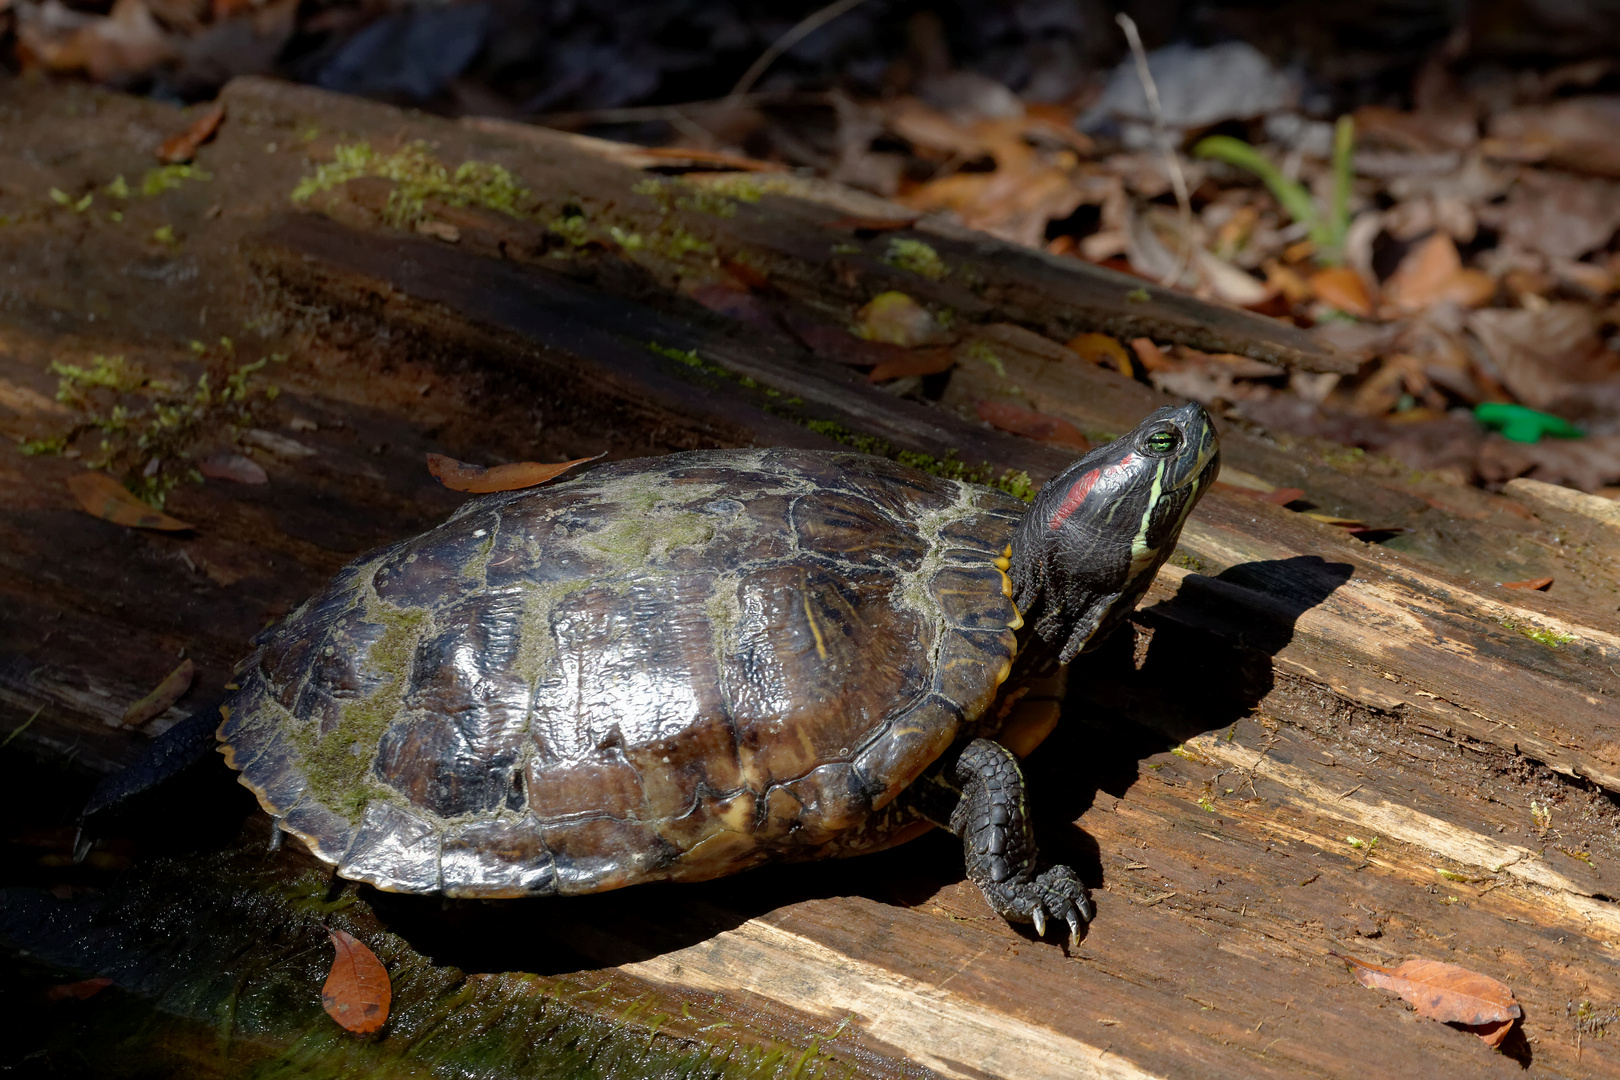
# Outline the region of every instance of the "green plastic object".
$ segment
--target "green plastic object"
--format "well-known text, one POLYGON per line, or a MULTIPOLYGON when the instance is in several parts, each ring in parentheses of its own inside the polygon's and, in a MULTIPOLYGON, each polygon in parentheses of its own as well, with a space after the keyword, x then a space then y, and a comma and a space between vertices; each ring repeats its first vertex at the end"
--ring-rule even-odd
POLYGON ((1507 440, 1524 443, 1535 443, 1545 436, 1561 438, 1579 438, 1584 433, 1564 419, 1517 404, 1494 402, 1476 404, 1474 411, 1475 418, 1485 427, 1500 431, 1507 440))

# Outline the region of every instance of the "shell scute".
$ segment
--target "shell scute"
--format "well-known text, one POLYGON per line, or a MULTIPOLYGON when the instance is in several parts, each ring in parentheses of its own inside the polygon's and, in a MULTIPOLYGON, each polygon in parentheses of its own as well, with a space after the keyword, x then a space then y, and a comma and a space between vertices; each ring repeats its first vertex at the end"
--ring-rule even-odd
POLYGON ((483 571, 494 548, 501 518, 493 508, 483 508, 479 512, 458 515, 437 530, 392 546, 376 558, 370 584, 377 598, 397 608, 432 608, 452 601, 483 584, 483 571))
POLYGON ((412 712, 399 717, 387 728, 376 750, 374 777, 415 806, 442 818, 494 812, 503 807, 516 786, 518 752, 515 746, 479 753, 452 718, 412 712))
POLYGON ((535 754, 525 765, 525 793, 528 808, 543 825, 553 825, 590 817, 637 818, 644 814, 645 802, 640 773, 617 746, 605 746, 592 753, 572 760, 550 759, 535 754))
POLYGON ((606 890, 642 881, 666 877, 664 871, 677 861, 680 853, 665 841, 650 823, 604 818, 541 828, 542 840, 552 854, 557 892, 564 895, 606 890))
POLYGON ((440 872, 444 894, 457 897, 489 898, 555 894, 558 890, 553 858, 543 843, 539 824, 530 817, 502 818, 469 822, 449 829, 441 846, 440 872))
POLYGON ((1018 621, 1016 609, 1004 591, 1005 574, 995 567, 981 564, 975 567, 945 566, 933 576, 931 587, 948 621, 957 628, 976 630, 1004 630, 1018 621))
POLYGON ((892 516, 869 499, 833 493, 796 500, 791 512, 793 531, 802 550, 831 556, 856 565, 896 567, 906 571, 914 571, 919 567, 928 551, 928 543, 917 528, 895 521, 892 516))
POLYGON ((794 830, 801 845, 815 846, 830 842, 841 833, 854 828, 871 815, 873 806, 866 784, 849 762, 835 762, 815 768, 802 777, 781 785, 802 806, 794 830))
POLYGON ((881 809, 917 778, 927 766, 948 748, 955 736, 962 719, 960 710, 932 693, 894 719, 858 753, 853 765, 874 810, 881 809))
POLYGON ((478 593, 435 610, 431 632, 424 634, 414 650, 403 700, 404 708, 421 715, 440 718, 454 725, 469 754, 480 757, 516 754, 526 726, 532 693, 519 663, 528 629, 526 621, 527 598, 518 590, 478 593))
POLYGON ((934 676, 934 690, 938 697, 955 709, 966 719, 976 718, 984 714, 995 699, 1001 683, 1007 677, 1016 649, 1016 639, 1012 630, 1003 628, 999 630, 961 630, 944 636, 936 661, 934 676))
POLYGON ((928 688, 923 670, 933 629, 915 613, 892 605, 899 579, 889 571, 848 569, 841 574, 813 564, 794 564, 760 572, 739 583, 740 609, 735 642, 721 666, 721 679, 737 731, 744 781, 755 791, 837 759, 846 761, 891 712, 928 688))
POLYGON ((384 799, 372 799, 365 807, 349 848, 339 868, 343 876, 392 891, 431 892, 440 890, 439 864, 440 840, 438 832, 428 820, 384 799))

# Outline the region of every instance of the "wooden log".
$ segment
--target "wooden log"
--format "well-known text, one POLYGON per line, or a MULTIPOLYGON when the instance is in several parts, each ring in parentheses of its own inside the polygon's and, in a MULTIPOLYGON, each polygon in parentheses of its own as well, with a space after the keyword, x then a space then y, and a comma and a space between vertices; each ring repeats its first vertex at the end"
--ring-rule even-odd
MULTIPOLYGON (((312 1054, 330 1068, 454 1068, 505 1023, 518 1034, 489 1051, 510 1075, 542 1074, 557 1062, 521 1041, 595 1037, 589 1059, 608 1072, 693 1067, 736 1051, 739 1071, 914 1076, 1191 1076, 1620 1074, 1597 1040, 1620 1001, 1616 907, 1602 875, 1617 859, 1616 633, 1602 542, 1575 553, 1532 505, 1335 459, 1330 449, 1227 430, 1226 458, 1249 481, 1300 488, 1331 514, 1412 530, 1384 547, 1232 490, 1206 499, 1131 631, 1076 665, 1065 725, 1026 763, 1047 854, 1074 864, 1096 893, 1100 917, 1075 955, 1006 926, 961 877, 951 838, 932 835, 879 859, 769 869, 697 887, 648 887, 565 903, 453 906, 348 888, 337 896, 357 932, 383 935, 411 1019, 365 1047, 337 1045, 312 1006, 320 965, 288 957, 319 942, 308 857, 248 847, 111 871, 29 870, 63 897, 7 892, 0 927, 14 947, 164 1002, 193 1040, 229 995, 183 995, 241 954, 234 1016, 250 1052, 221 1070, 312 1054), (1376 960, 1424 954, 1477 968, 1513 984, 1527 1015, 1510 1060, 1356 985, 1330 951, 1376 960), (184 957, 140 951, 195 908, 220 940, 184 957), (277 1000, 307 983, 309 1010, 270 1011, 248 1039, 241 1002, 277 1000), (119 950, 166 957, 175 983, 138 977, 115 960, 119 950), (1548 567, 1558 570, 1551 595, 1495 588, 1548 567), (99 954, 91 946, 111 904, 126 937, 99 954), (265 953, 249 908, 287 935, 265 953)), ((251 423, 315 452, 293 457, 200 431, 257 457, 271 483, 175 488, 168 511, 198 526, 190 535, 135 533, 77 511, 63 482, 82 467, 66 457, 0 455, 0 705, 17 749, 103 770, 137 753, 145 736, 113 726, 185 650, 203 669, 193 703, 220 689, 245 640, 360 550, 423 528, 458 504, 419 465, 427 449, 485 462, 740 444, 861 445, 994 479, 1049 476, 1071 452, 986 428, 973 406, 1007 392, 1098 437, 1125 429, 1163 397, 1054 351, 1074 330, 1111 329, 1329 371, 1338 361, 1291 329, 1162 294, 1115 277, 920 223, 911 234, 951 271, 936 281, 890 256, 889 237, 828 236, 827 221, 863 199, 823 188, 670 186, 623 149, 485 123, 457 125, 310 91, 245 80, 227 92, 228 123, 199 162, 213 176, 119 203, 120 221, 54 204, 48 191, 104 194, 113 175, 144 176, 146 143, 183 121, 165 106, 71 88, 25 88, 0 161, 0 212, 0 261, 19 270, 0 285, 0 431, 37 441, 70 424, 47 366, 121 352, 158 380, 195 383, 191 337, 230 335, 243 355, 292 354, 251 423), (959 318, 964 344, 986 340, 1003 367, 960 362, 933 399, 887 394, 817 344, 875 292, 897 287, 959 318), (363 176, 326 185, 301 212, 287 196, 343 145, 391 152, 422 139, 442 164, 500 163, 530 194, 520 213, 426 197, 426 233, 386 224, 398 185, 363 176), (752 267, 764 319, 726 319, 688 297, 752 267), (86 151, 41 165, 64 139, 86 151)), ((14 815, 64 844, 62 808, 19 788, 14 815)))

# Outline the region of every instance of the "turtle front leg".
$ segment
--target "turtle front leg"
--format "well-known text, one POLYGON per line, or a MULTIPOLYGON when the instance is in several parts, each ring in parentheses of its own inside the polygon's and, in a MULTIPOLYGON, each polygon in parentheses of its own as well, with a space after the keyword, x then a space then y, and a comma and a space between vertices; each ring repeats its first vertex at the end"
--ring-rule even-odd
POLYGON ((962 796, 950 813, 949 829, 962 840, 968 877, 980 887, 991 907, 1009 921, 1032 923, 1038 935, 1044 935, 1048 920, 1068 923, 1071 947, 1078 942, 1082 927, 1093 919, 1096 909, 1072 868, 1056 865, 1037 875, 1035 871, 1037 850, 1027 806, 1025 781, 1013 753, 988 739, 973 739, 948 771, 948 779, 958 786, 962 796))

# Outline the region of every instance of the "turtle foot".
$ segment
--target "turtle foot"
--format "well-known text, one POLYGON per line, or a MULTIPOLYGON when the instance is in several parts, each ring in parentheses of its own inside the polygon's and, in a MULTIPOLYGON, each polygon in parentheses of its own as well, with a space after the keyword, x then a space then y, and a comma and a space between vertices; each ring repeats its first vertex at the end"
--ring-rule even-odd
POLYGON ((983 888, 987 898, 1000 915, 1012 922, 1032 923, 1037 934, 1044 937, 1048 922, 1067 924, 1070 932, 1069 943, 1072 948, 1078 944, 1084 927, 1095 917, 1095 908, 1084 886, 1071 868, 1058 864, 1029 880, 997 883, 983 888))

